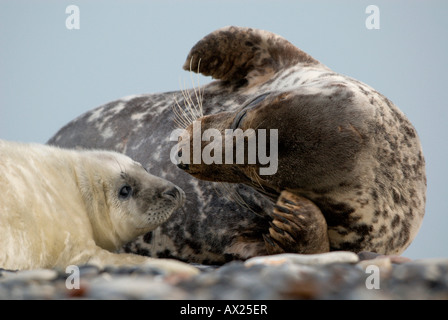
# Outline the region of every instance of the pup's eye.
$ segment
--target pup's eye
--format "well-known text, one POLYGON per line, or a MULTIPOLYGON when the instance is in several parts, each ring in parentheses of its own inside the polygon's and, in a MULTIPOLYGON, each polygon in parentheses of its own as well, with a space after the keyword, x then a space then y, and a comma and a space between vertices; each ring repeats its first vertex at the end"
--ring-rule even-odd
POLYGON ((118 194, 119 199, 124 200, 125 200, 131 197, 133 192, 132 187, 128 185, 125 185, 121 187, 118 194))

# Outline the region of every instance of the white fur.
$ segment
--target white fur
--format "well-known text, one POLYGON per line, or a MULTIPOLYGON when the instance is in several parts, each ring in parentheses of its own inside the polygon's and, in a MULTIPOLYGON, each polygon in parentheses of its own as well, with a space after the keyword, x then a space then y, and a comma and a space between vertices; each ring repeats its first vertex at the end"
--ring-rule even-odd
POLYGON ((163 191, 169 190, 175 187, 172 183, 147 173, 140 164, 121 154, 107 151, 77 151, 36 144, 22 144, 0 140, 0 267, 8 269, 23 269, 59 267, 64 268, 69 265, 94 264, 102 266, 109 264, 129 264, 148 263, 169 271, 195 273, 197 269, 177 261, 153 259, 137 255, 111 253, 131 240, 159 226, 182 204, 184 195, 180 189, 180 197, 176 199, 163 194, 163 191), (137 181, 140 191, 128 199, 122 200, 118 195, 122 185, 137 181), (140 205, 143 198, 145 202, 145 212, 141 212, 140 205))

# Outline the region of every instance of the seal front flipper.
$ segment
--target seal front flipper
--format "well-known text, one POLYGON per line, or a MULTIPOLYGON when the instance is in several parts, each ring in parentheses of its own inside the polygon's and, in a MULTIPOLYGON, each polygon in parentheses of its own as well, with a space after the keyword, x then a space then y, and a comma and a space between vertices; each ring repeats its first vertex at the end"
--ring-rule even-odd
POLYGON ((102 268, 108 265, 121 266, 129 265, 127 266, 143 265, 150 266, 160 270, 165 273, 172 274, 195 275, 199 273, 200 270, 191 265, 183 262, 172 259, 159 259, 142 256, 134 254, 124 253, 113 253, 98 247, 97 247, 94 254, 87 262, 88 264, 92 264, 102 268))
POLYGON ((328 252, 330 248, 327 229, 327 223, 320 210, 314 203, 307 199, 294 194, 288 191, 282 191, 273 210, 272 216, 273 220, 270 224, 269 233, 263 235, 268 254, 289 253, 317 253, 328 252))
POLYGON ((319 62, 298 48, 282 37, 267 31, 240 27, 230 26, 216 30, 203 38, 192 48, 183 67, 187 71, 199 72, 205 76, 211 76, 215 79, 221 80, 241 86, 248 83, 249 87, 257 83, 267 81, 275 73, 290 66, 301 62, 308 65, 315 64, 319 64, 319 62))

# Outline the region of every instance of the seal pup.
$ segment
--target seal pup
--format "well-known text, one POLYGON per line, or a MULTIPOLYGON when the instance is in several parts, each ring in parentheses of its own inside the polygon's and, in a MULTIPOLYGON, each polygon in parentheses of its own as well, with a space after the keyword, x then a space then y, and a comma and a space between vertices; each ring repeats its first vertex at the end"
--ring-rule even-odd
POLYGON ((181 189, 170 182, 150 174, 138 163, 126 156, 115 152, 94 150, 88 151, 62 149, 45 145, 17 143, 0 140, 0 267, 8 269, 63 268, 69 265, 94 264, 101 267, 108 265, 147 264, 171 272, 195 273, 197 269, 181 262, 143 257, 138 255, 113 252, 138 236, 154 229, 167 220, 173 211, 183 204, 185 195, 181 189))
MULTIPOLYGON (((126 246, 126 250, 152 256, 173 257, 188 261, 207 263, 221 263, 234 259, 244 259, 270 253, 271 229, 278 235, 284 230, 286 236, 294 232, 275 225, 274 205, 285 195, 317 206, 327 225, 330 250, 373 251, 385 254, 399 254, 411 243, 419 228, 424 215, 426 184, 424 157, 416 130, 402 112, 388 99, 364 83, 334 72, 280 36, 266 31, 249 28, 227 27, 213 32, 202 39, 193 47, 185 62, 184 69, 198 71, 217 80, 194 90, 125 97, 85 113, 65 126, 49 140, 49 144, 68 147, 105 148, 122 152, 147 165, 157 175, 175 182, 188 194, 185 215, 176 211, 165 224, 126 246), (197 178, 215 181, 230 181, 228 185, 200 180, 174 168, 169 155, 175 143, 168 140, 173 128, 166 125, 174 119, 172 107, 177 102, 181 105, 201 105, 200 112, 178 111, 187 117, 186 128, 199 117, 203 126, 212 127, 211 123, 220 130, 236 125, 279 129, 279 153, 278 172, 271 176, 258 177, 250 174, 243 167, 233 166, 236 174, 231 174, 222 166, 203 167, 196 174, 197 178), (226 192, 237 196, 231 198, 222 196, 226 192), (215 173, 204 171, 216 167, 215 173)), ((282 251, 285 240, 275 244, 282 251)))

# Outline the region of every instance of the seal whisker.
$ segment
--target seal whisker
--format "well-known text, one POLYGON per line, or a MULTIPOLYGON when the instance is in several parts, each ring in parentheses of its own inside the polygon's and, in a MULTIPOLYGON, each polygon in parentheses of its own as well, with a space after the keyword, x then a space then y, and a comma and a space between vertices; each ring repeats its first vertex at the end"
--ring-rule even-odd
POLYGON ((184 116, 185 112, 179 104, 176 98, 174 96, 175 103, 176 104, 172 105, 172 109, 175 115, 175 119, 174 120, 179 127, 185 129, 190 123, 190 119, 187 118, 189 117, 184 116))
POLYGON ((201 90, 199 77, 200 59, 198 65, 198 74, 197 85, 195 82, 192 75, 193 71, 191 66, 192 60, 191 58, 190 65, 190 78, 192 83, 193 89, 186 89, 185 80, 183 87, 180 83, 180 90, 184 99, 184 107, 182 108, 176 99, 177 106, 182 116, 186 121, 189 124, 193 123, 193 121, 203 116, 203 109, 202 105, 203 95, 204 90, 201 90), (191 93, 192 90, 194 94, 194 99, 191 93))
POLYGON ((176 102, 179 107, 180 112, 181 111, 182 116, 188 124, 194 123, 193 122, 195 118, 193 117, 190 116, 192 115, 191 112, 187 113, 187 111, 189 111, 190 106, 189 108, 190 103, 188 99, 188 97, 184 90, 181 89, 181 92, 184 98, 184 108, 181 107, 179 103, 178 104, 176 99, 176 102))
POLYGON ((193 60, 193 56, 190 61, 190 75, 193 86, 194 93, 196 97, 197 104, 199 109, 199 111, 197 110, 195 105, 195 111, 197 111, 198 117, 203 117, 202 107, 203 89, 201 94, 200 78, 199 77, 200 71, 200 67, 201 57, 198 62, 197 77, 197 88, 196 88, 192 73, 192 69, 191 65, 193 60), (198 96, 198 92, 199 90, 199 94, 198 96))
POLYGON ((261 215, 260 214, 254 211, 250 206, 235 189, 231 188, 231 184, 229 183, 221 182, 217 182, 214 186, 215 191, 222 196, 223 196, 227 199, 236 203, 240 206, 247 209, 253 213, 257 215, 261 215), (222 187, 225 191, 224 193, 219 190, 216 188, 216 184, 222 187))
POLYGON ((123 174, 127 174, 126 173, 125 169, 124 171, 116 157, 114 155, 113 158, 117 164, 119 168, 121 173, 123 174))
POLYGON ((172 110, 175 116, 174 116, 173 120, 179 128, 185 128, 184 124, 184 120, 183 118, 177 109, 180 109, 179 103, 178 102, 175 96, 174 97, 175 104, 172 104, 172 110))
POLYGON ((259 189, 263 190, 263 191, 265 190, 263 186, 260 181, 261 181, 261 179, 257 173, 257 171, 255 167, 251 167, 250 166, 248 174, 249 173, 250 180, 254 182, 258 185, 259 189))
MULTIPOLYGON (((185 99, 187 103, 188 108, 187 109, 194 121, 200 117, 200 113, 197 108, 196 105, 193 100, 191 93, 190 94, 191 89, 189 90, 186 89, 186 86, 184 82, 184 89, 183 91, 185 99)), ((194 83, 193 81, 193 89, 195 93, 194 83)))
POLYGON ((238 203, 239 201, 233 197, 235 192, 230 186, 230 184, 223 182, 217 182, 212 185, 214 187, 213 188, 218 195, 223 197, 229 200, 234 201, 238 203), (223 189, 224 189, 224 191, 220 190, 223 189), (219 185, 219 189, 218 187, 219 185))
POLYGON ((178 110, 182 110, 182 109, 179 104, 175 96, 173 98, 175 103, 172 106, 172 111, 174 112, 176 119, 179 123, 183 122, 183 120, 184 120, 180 111, 178 110))
POLYGON ((174 123, 173 129, 179 128, 180 129, 185 129, 184 125, 178 120, 177 116, 176 116, 172 118, 172 120, 174 123))
POLYGON ((174 95, 174 99, 175 103, 172 105, 172 109, 175 116, 174 121, 179 128, 185 129, 197 119, 203 117, 203 110, 202 103, 204 90, 201 90, 199 77, 200 63, 201 60, 199 58, 198 67, 198 74, 197 85, 194 80, 192 74, 193 73, 191 65, 193 57, 190 62, 190 78, 194 89, 186 89, 185 80, 183 87, 180 82, 180 91, 183 97, 183 108, 180 104, 176 97, 174 95), (191 93, 193 90, 194 96, 191 93))

